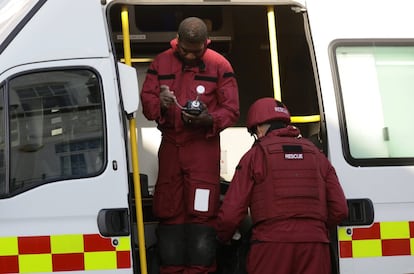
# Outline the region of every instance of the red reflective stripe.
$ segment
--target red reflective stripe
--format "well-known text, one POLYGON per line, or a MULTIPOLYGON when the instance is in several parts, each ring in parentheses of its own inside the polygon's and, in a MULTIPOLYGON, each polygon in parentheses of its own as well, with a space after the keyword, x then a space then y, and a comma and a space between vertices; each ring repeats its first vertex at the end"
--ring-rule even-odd
POLYGON ((414 238, 414 221, 410 221, 409 224, 410 234, 410 238, 414 238))
POLYGON ((14 256, 0 256, 0 273, 18 273, 19 271, 18 256, 16 255, 12 255, 14 256))
POLYGON ((390 240, 382 240, 382 256, 394 256, 409 255, 411 254, 410 247, 410 239, 394 239, 390 240))
POLYGON ((50 237, 48 236, 30 236, 26 237, 18 237, 18 242, 19 254, 46 254, 51 253, 50 237))
POLYGON ((374 223, 373 226, 372 226, 368 228, 362 228, 354 229, 353 232, 352 236, 352 240, 359 240, 376 239, 380 239, 380 224, 378 223, 374 223))
POLYGON ((343 258, 351 258, 353 257, 352 246, 352 241, 341 241, 339 242, 340 252, 340 257, 343 258))
POLYGON ((129 268, 131 267, 130 252, 128 251, 118 251, 117 254, 117 267, 120 268, 129 268))
POLYGON ((84 270, 84 253, 75 253, 71 254, 52 254, 52 257, 53 271, 69 271, 80 270, 84 270))
POLYGON ((111 239, 109 238, 103 238, 98 234, 87 234, 89 235, 84 235, 84 250, 85 252, 108 251, 115 251, 115 247, 111 245, 111 239))

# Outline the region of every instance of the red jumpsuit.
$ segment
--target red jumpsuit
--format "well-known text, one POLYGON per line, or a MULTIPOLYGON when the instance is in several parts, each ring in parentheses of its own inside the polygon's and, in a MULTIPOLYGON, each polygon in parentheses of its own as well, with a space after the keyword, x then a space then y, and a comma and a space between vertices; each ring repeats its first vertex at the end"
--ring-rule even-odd
MULTIPOLYGON (((159 217, 161 224, 184 224, 189 223, 206 224, 213 227, 213 222, 218 212, 220 192, 220 132, 226 128, 235 124, 239 117, 239 105, 238 88, 233 69, 228 61, 220 54, 207 48, 198 66, 192 67, 185 66, 177 56, 177 39, 171 41, 171 48, 158 55, 150 66, 141 93, 141 100, 143 108, 143 113, 148 120, 155 120, 162 135, 162 139, 158 154, 159 160, 159 170, 155 189, 153 205, 154 214, 159 217), (160 85, 167 85, 176 97, 179 104, 183 106, 189 100, 195 100, 197 96, 196 88, 201 85, 206 90, 198 99, 207 105, 208 113, 213 117, 213 126, 208 128, 189 126, 184 124, 181 117, 181 109, 177 106, 171 106, 165 111, 161 112, 159 95, 160 91, 160 85)), ((177 273, 207 273, 207 270, 185 271, 178 267, 173 267, 177 273)), ((162 269, 162 273, 175 273, 174 270, 162 269)))
POLYGON ((249 274, 259 273, 264 274, 330 274, 329 228, 335 227, 342 219, 346 218, 348 211, 346 200, 334 169, 326 157, 308 140, 301 138, 296 138, 299 134, 299 130, 292 126, 288 127, 271 131, 257 142, 241 159, 219 212, 216 226, 219 239, 226 242, 230 239, 244 217, 249 207, 252 217, 253 225, 250 252, 247 261, 247 270, 249 274), (271 156, 272 152, 280 156, 271 156), (294 151, 299 147, 301 151, 294 151), (264 151, 270 152, 265 155, 264 151))

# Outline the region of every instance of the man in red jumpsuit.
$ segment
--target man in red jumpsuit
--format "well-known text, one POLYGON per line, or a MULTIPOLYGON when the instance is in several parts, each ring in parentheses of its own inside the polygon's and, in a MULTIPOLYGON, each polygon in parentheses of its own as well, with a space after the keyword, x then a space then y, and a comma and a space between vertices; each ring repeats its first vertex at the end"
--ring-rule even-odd
POLYGON ((215 271, 215 250, 216 236, 214 228, 214 221, 218 213, 220 192, 220 132, 226 128, 235 124, 239 117, 239 106, 238 87, 233 69, 229 62, 221 55, 208 47, 209 42, 206 24, 200 18, 190 17, 180 23, 177 34, 177 38, 171 41, 171 48, 158 55, 149 67, 141 94, 141 100, 145 117, 150 120, 155 120, 163 136, 159 149, 159 170, 153 200, 153 212, 161 220, 157 232, 161 263, 160 273, 206 273, 215 271))
POLYGON ((216 226, 219 241, 225 242, 229 240, 245 216, 249 207, 253 224, 250 249, 246 266, 248 274, 327 274, 331 272, 329 241, 329 230, 339 224, 348 214, 347 202, 333 166, 314 144, 301 137, 299 130, 290 124, 290 114, 284 104, 272 98, 261 98, 250 107, 247 117, 247 125, 249 132, 257 136, 257 140, 250 150, 241 158, 220 209, 216 226))

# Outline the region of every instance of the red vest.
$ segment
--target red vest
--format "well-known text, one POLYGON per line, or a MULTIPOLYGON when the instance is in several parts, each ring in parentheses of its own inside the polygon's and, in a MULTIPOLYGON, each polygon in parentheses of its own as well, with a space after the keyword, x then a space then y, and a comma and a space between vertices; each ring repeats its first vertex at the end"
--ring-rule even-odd
POLYGON ((310 142, 302 138, 269 135, 262 138, 257 144, 263 150, 266 161, 266 175, 264 180, 259 182, 255 182, 252 195, 251 206, 251 213, 254 224, 264 220, 273 219, 303 218, 320 220, 324 222, 327 220, 327 212, 326 191, 325 182, 320 173, 317 154, 321 152, 310 142))

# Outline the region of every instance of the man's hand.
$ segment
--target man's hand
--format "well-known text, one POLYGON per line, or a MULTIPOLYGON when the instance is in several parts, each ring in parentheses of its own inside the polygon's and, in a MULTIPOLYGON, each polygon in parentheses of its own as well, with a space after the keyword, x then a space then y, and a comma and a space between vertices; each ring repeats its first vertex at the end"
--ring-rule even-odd
POLYGON ((170 91, 169 87, 166 85, 161 85, 160 88, 161 91, 159 97, 160 95, 160 104, 161 108, 166 109, 175 103, 175 96, 173 91, 170 91))
POLYGON ((213 120, 212 116, 208 113, 208 111, 207 107, 203 104, 203 111, 198 115, 193 115, 189 114, 184 111, 180 112, 182 113, 182 119, 184 123, 185 124, 191 126, 197 126, 208 127, 213 125, 213 120))

